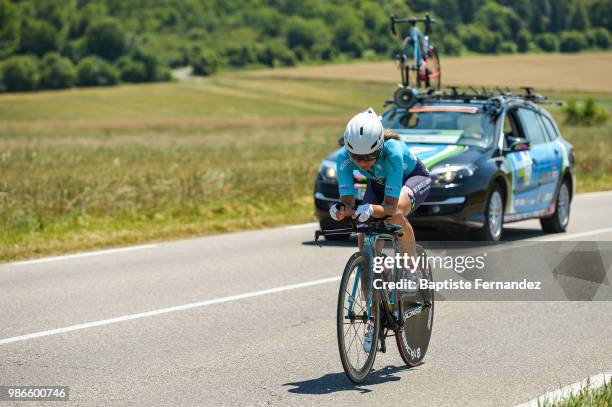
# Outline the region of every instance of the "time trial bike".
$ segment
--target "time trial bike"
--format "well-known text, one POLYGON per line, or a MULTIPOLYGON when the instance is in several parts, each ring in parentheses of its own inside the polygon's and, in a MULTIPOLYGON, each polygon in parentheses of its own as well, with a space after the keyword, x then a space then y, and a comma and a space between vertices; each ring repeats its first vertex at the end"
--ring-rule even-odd
MULTIPOLYGON (((429 344, 432 330, 434 307, 434 290, 426 288, 409 291, 402 289, 399 283, 407 270, 398 269, 394 261, 393 267, 380 273, 375 273, 374 256, 386 256, 387 252, 395 258, 398 251, 397 239, 403 235, 400 225, 386 224, 383 219, 373 219, 362 224, 351 219, 349 227, 319 230, 315 232, 315 243, 322 236, 346 235, 352 233, 362 233, 364 237, 364 248, 351 256, 346 264, 340 283, 337 307, 337 337, 340 356, 344 371, 350 380, 355 383, 362 383, 372 368, 378 350, 386 353, 386 337, 395 336, 400 355, 404 362, 411 367, 422 363, 429 344), (372 342, 368 349, 364 345, 369 324, 374 331, 372 342)), ((420 281, 427 280, 426 287, 431 287, 433 282, 432 271, 428 264, 426 251, 417 244, 415 259, 420 259, 420 281)))

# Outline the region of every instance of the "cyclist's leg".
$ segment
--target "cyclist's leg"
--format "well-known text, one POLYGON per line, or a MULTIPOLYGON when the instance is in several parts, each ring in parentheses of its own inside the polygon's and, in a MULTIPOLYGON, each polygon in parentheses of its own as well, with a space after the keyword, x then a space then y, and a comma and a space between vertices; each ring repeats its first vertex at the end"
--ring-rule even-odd
MULTIPOLYGON (((374 181, 368 179, 367 182, 366 191, 363 199, 363 203, 376 204, 381 204, 384 198, 384 187, 374 181)), ((361 279, 362 293, 366 299, 366 290, 368 278, 367 272, 361 272, 361 279)), ((364 250, 364 234, 358 234, 358 246, 360 251, 364 250)), ((376 251, 375 255, 377 255, 381 252, 384 242, 380 241, 382 242, 377 242, 375 250, 376 251)))
POLYGON ((406 179, 400 195, 397 211, 389 221, 389 223, 394 223, 399 225, 403 228, 404 235, 398 239, 399 250, 401 254, 405 253, 411 256, 416 256, 416 245, 414 232, 412 227, 406 218, 406 216, 418 208, 424 201, 429 194, 431 179, 428 171, 422 162, 419 161, 416 168, 412 172, 406 179))
MULTIPOLYGON (((369 179, 367 181, 366 191, 364 195, 363 202, 365 204, 372 204, 379 205, 383 202, 384 196, 384 187, 385 186, 369 179)), ((364 246, 364 238, 363 234, 358 234, 358 246, 360 251, 363 251, 364 246)), ((382 248, 381 244, 377 244, 376 251, 378 254, 382 248)))

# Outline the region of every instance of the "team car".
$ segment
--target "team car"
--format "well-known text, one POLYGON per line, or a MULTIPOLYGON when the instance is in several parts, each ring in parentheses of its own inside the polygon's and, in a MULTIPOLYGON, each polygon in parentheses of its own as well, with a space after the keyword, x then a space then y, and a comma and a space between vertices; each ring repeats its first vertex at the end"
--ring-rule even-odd
MULTIPOLYGON (((461 93, 454 87, 451 92, 418 94, 413 89, 399 88, 392 101, 386 103, 394 105, 381 115, 383 126, 396 132, 412 151, 429 169, 432 179, 431 191, 425 202, 407 218, 415 226, 442 228, 455 227, 472 230, 478 240, 497 241, 502 238, 504 223, 539 217, 543 231, 549 233, 565 232, 569 221, 571 201, 575 191, 574 160, 574 147, 563 138, 551 114, 542 107, 548 100, 526 87, 526 94, 514 95, 508 91, 495 94, 488 92, 461 93)), ((317 217, 322 228, 331 228, 339 226, 329 215, 329 206, 339 201, 336 164, 339 149, 326 157, 320 165, 315 184, 314 199, 317 217)), ((362 175, 354 171, 355 197, 358 205, 365 194, 366 180, 362 175)))

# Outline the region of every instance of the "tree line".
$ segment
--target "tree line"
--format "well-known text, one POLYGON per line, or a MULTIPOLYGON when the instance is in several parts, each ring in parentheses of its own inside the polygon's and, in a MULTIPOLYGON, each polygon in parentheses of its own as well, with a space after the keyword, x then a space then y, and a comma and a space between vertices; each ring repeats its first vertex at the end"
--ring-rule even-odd
POLYGON ((195 74, 210 75, 220 69, 264 66, 273 67, 356 59, 380 59, 392 57, 399 52, 400 39, 392 37, 389 28, 389 15, 406 16, 428 12, 439 22, 434 25, 433 39, 444 55, 460 55, 468 52, 489 54, 523 52, 577 52, 590 49, 610 49, 612 27, 612 0, 382 0, 376 1, 330 0, 0 0, 0 91, 21 91, 65 88, 75 86, 103 86, 126 82, 148 82, 169 80, 171 68, 191 65, 195 74))

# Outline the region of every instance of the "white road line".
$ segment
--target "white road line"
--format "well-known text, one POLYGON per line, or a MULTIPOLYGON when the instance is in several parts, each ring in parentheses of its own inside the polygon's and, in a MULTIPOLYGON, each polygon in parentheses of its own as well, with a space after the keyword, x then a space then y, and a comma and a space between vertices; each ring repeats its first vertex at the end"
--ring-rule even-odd
POLYGON ((596 197, 608 195, 612 194, 612 191, 597 191, 593 192, 590 192, 578 194, 577 193, 576 197, 585 198, 596 197))
POLYGON ((612 227, 607 228, 599 229, 588 231, 569 234, 561 234, 553 236, 549 236, 542 238, 539 237, 537 238, 526 239, 526 241, 551 241, 566 240, 574 238, 582 237, 612 232, 612 227))
POLYGON ((285 226, 285 229, 298 229, 314 227, 319 225, 317 222, 314 222, 310 223, 300 224, 285 226))
POLYGON ((127 247, 104 250, 95 251, 91 252, 85 252, 73 254, 43 258, 16 262, 12 263, 4 264, 1 266, 15 266, 15 265, 19 266, 43 263, 48 262, 93 256, 104 255, 108 254, 124 252, 154 248, 160 246, 157 244, 147 244, 149 245, 131 246, 127 247))
POLYGON ((121 322, 149 317, 197 308, 205 307, 211 305, 250 298, 307 287, 339 281, 341 277, 338 276, 278 287, 246 293, 229 296, 198 302, 134 314, 127 315, 108 319, 95 321, 76 325, 18 336, 0 339, 0 345, 29 340, 36 338, 54 335, 111 324, 121 322))
POLYGON ((554 391, 549 392, 539 397, 522 404, 515 406, 518 407, 537 407, 551 404, 570 397, 570 395, 579 393, 581 389, 585 388, 588 385, 590 389, 596 389, 611 381, 612 379, 612 372, 604 373, 596 375, 554 391))

